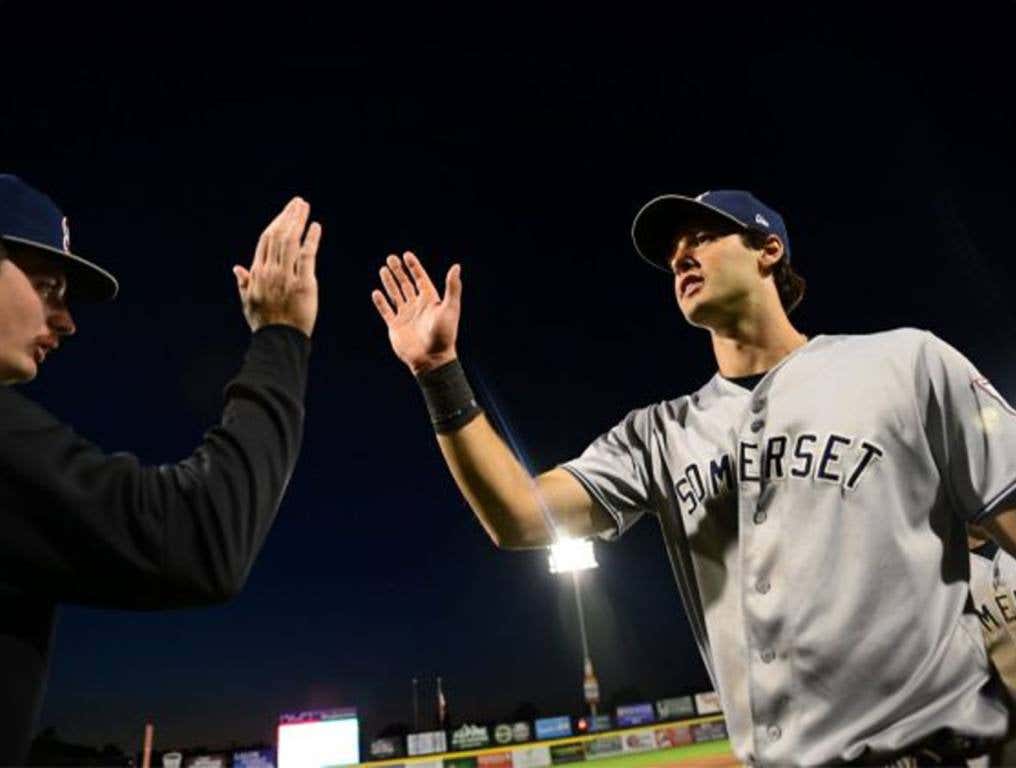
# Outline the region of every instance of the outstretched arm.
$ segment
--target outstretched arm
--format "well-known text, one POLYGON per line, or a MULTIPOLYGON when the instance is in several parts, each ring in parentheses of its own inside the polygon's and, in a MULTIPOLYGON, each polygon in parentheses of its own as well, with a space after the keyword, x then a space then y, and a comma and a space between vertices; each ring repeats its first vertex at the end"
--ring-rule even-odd
MULTIPOLYGON (((481 412, 467 423, 439 430, 437 438, 440 449, 459 488, 493 542, 499 547, 511 549, 545 546, 561 536, 590 536, 615 528, 613 521, 593 500, 580 483, 567 472, 558 468, 532 478, 481 412)), ((436 373, 458 364, 455 344, 460 315, 462 287, 460 266, 454 264, 446 275, 444 297, 440 295, 419 260, 409 251, 401 258, 390 254, 380 273, 384 293, 376 289, 371 297, 386 326, 393 351, 424 384, 436 373)))
POLYGON ((0 523, 0 584, 49 599, 125 608, 153 608, 213 602, 229 598, 241 588, 271 526, 300 450, 310 334, 317 314, 317 286, 314 272, 320 225, 306 226, 310 206, 295 198, 264 232, 250 268, 234 268, 245 314, 254 334, 242 369, 227 387, 222 421, 208 432, 191 456, 176 464, 145 468, 131 454, 107 454, 11 388, 0 388, 0 523))

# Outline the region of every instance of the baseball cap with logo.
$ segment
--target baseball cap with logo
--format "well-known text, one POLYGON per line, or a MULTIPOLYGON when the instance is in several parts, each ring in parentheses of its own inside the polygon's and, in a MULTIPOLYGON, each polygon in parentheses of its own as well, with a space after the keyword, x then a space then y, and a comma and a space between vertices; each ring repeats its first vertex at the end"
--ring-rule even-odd
POLYGON ((0 174, 0 240, 27 248, 41 256, 50 258, 65 270, 68 283, 68 294, 71 300, 89 302, 105 301, 114 298, 118 291, 118 282, 114 276, 97 265, 70 252, 70 237, 67 219, 52 200, 14 175, 0 174))
POLYGON ((645 204, 636 215, 632 227, 632 238, 636 249, 643 258, 660 269, 670 272, 669 262, 673 253, 674 237, 683 225, 690 222, 716 220, 735 224, 745 230, 751 229, 778 236, 783 244, 786 261, 790 262, 790 243, 784 222, 780 214, 760 201, 749 192, 740 190, 717 190, 705 192, 695 197, 670 194, 657 197, 645 204))

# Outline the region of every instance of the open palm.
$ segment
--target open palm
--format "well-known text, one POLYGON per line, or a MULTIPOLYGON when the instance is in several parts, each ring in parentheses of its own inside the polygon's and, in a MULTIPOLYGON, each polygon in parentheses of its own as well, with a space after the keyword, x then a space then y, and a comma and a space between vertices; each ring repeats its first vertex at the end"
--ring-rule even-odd
POLYGON ((442 298, 422 265, 412 252, 406 252, 401 260, 397 255, 389 255, 379 274, 385 291, 372 291, 372 299, 387 328, 393 352, 417 375, 437 367, 456 358, 455 346, 461 305, 461 289, 460 266, 453 265, 446 276, 445 294, 442 298))

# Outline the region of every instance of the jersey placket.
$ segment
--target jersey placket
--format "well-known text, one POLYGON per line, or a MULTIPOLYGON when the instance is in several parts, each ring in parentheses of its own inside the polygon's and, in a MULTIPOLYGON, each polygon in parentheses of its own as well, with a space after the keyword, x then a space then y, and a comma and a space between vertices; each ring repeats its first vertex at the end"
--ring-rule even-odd
POLYGON ((743 622, 746 644, 746 663, 756 756, 764 762, 767 756, 782 752, 778 744, 785 738, 786 720, 790 686, 786 651, 781 635, 790 596, 789 585, 785 584, 778 565, 781 521, 774 515, 773 498, 779 487, 766 482, 764 475, 765 436, 768 431, 768 387, 766 379, 757 385, 748 402, 738 435, 738 494, 743 622))

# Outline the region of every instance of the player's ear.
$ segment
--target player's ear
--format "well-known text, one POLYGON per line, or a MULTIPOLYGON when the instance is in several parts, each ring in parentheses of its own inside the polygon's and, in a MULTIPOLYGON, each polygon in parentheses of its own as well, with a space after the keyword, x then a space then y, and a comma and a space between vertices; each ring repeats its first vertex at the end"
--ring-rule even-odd
POLYGON ((767 275, 771 273, 784 254, 784 247, 782 242, 777 235, 769 235, 765 240, 760 250, 759 259, 759 267, 761 272, 767 275))

